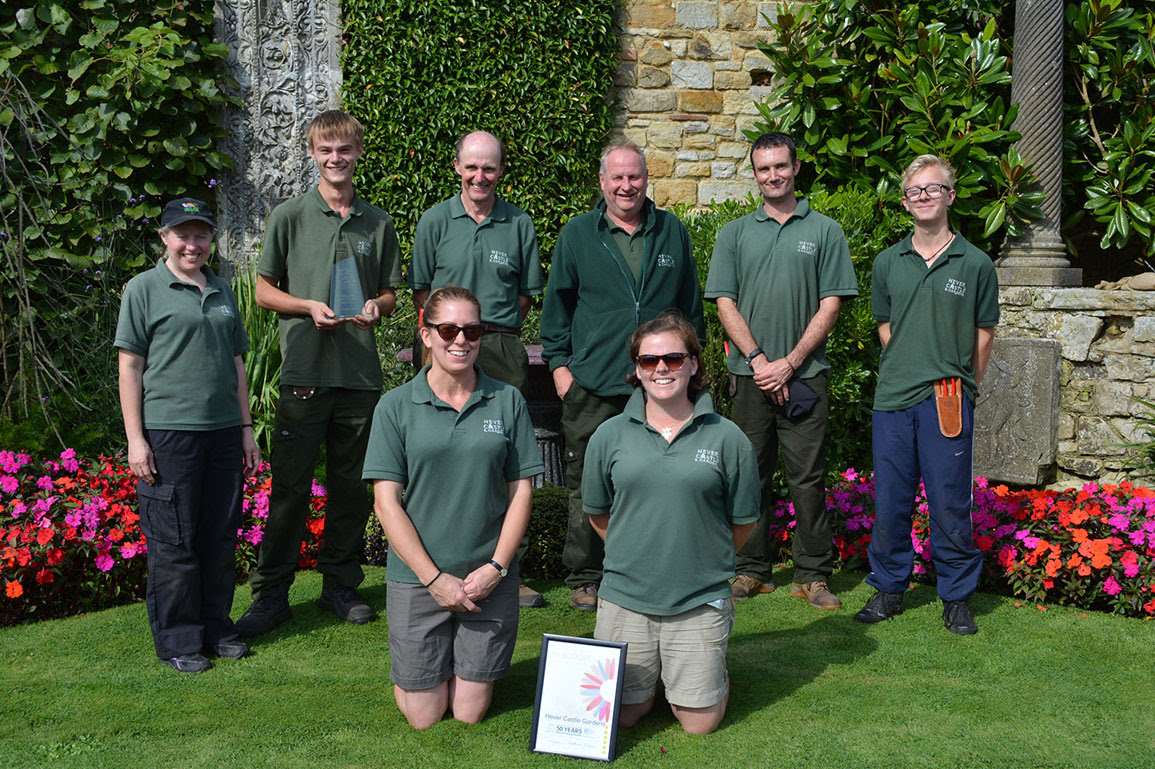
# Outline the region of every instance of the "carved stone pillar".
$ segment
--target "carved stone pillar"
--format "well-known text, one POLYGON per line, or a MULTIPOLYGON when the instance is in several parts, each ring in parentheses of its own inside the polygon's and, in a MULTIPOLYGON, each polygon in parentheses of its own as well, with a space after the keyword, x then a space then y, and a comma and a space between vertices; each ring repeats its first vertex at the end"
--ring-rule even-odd
POLYGON ((229 64, 237 85, 235 95, 243 99, 243 107, 228 110, 225 120, 230 135, 225 147, 236 167, 222 179, 218 195, 218 247, 223 257, 235 265, 246 266, 258 259, 265 218, 276 204, 311 187, 316 181, 316 170, 306 156, 306 126, 318 112, 339 106, 341 75, 339 56, 341 30, 338 0, 215 0, 216 38, 229 47, 229 64))
POLYGON ((1016 145, 1027 164, 1031 167, 1045 194, 1042 219, 1034 223, 1020 236, 1006 240, 997 264, 1000 285, 1081 286, 1082 270, 1071 267, 1060 233, 1062 184, 1063 114, 1063 36, 1064 0, 1016 0, 1015 9, 1011 99, 1021 107, 1013 127, 1023 135, 1016 145))

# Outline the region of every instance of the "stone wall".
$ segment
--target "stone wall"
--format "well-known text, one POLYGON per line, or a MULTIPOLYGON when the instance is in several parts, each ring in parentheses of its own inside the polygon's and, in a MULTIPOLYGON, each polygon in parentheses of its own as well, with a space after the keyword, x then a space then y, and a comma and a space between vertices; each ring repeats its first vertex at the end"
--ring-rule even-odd
POLYGON ((1155 292, 1009 287, 1000 290, 1001 320, 998 332, 1000 338, 1019 337, 1056 340, 1060 344, 1059 407, 1057 426, 1057 484, 1066 485, 1084 480, 1113 481, 1136 476, 1135 455, 1125 444, 1151 439, 1136 418, 1146 410, 1136 399, 1155 400, 1155 292))
POLYGON ((622 106, 618 119, 618 132, 639 144, 647 151, 652 197, 660 207, 682 202, 697 205, 723 199, 740 199, 756 191, 748 159, 749 143, 742 132, 759 119, 755 104, 767 95, 771 75, 767 58, 756 47, 769 36, 768 20, 776 17, 777 3, 740 0, 625 0, 620 21, 623 32, 621 62, 616 79, 622 106))

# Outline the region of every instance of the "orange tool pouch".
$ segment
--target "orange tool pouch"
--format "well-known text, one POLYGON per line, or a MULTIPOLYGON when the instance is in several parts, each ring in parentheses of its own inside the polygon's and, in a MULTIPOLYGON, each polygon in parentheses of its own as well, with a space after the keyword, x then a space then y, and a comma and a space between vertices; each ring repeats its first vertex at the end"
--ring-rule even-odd
POLYGON ((951 377, 936 381, 934 385, 936 407, 940 431, 944 437, 951 438, 959 436, 962 431, 962 388, 961 379, 957 377, 951 377))

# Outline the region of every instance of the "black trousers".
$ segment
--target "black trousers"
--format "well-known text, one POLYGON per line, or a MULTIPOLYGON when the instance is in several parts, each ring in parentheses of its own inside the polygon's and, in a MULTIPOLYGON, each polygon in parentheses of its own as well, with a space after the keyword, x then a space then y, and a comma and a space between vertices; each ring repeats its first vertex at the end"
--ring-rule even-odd
POLYGON ((138 483, 140 524, 148 543, 146 605, 157 656, 163 659, 201 652, 204 647, 239 637, 230 617, 235 583, 234 556, 236 533, 241 522, 243 471, 241 427, 209 431, 147 430, 157 469, 156 484, 138 483))

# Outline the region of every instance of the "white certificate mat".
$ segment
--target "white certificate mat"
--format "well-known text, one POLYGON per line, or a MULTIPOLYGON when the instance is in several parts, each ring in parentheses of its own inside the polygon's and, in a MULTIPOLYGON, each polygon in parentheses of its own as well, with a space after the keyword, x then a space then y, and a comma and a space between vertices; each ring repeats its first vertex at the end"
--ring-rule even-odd
POLYGON ((547 634, 543 637, 530 743, 531 751, 607 761, 614 759, 627 644, 547 634))

